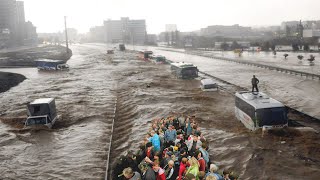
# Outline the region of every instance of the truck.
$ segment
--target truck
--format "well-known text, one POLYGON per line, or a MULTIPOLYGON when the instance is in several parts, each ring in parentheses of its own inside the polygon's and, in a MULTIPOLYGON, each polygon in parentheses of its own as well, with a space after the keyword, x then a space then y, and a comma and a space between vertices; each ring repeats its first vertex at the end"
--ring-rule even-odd
POLYGON ((58 115, 56 110, 55 99, 53 98, 41 98, 35 100, 27 105, 27 114, 28 116, 25 122, 25 128, 41 127, 52 128, 52 127, 58 118, 58 115))
POLYGON ((64 62, 66 61, 60 60, 53 60, 47 59, 43 59, 41 60, 35 60, 36 65, 39 71, 40 70, 68 70, 69 68, 69 66, 64 62))

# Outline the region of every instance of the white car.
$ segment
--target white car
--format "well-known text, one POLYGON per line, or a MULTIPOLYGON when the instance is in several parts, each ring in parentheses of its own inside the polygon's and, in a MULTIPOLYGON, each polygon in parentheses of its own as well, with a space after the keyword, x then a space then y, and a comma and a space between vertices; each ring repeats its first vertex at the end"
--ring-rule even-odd
POLYGON ((211 79, 202 79, 200 83, 200 88, 204 91, 216 91, 218 89, 218 85, 217 82, 211 79))

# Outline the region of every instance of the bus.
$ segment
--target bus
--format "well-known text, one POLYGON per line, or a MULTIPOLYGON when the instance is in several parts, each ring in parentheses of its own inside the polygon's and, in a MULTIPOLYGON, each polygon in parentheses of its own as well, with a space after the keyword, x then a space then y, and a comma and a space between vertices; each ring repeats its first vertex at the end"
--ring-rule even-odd
POLYGON ((264 93, 260 92, 248 92, 245 91, 241 92, 237 92, 235 95, 235 112, 236 118, 242 122, 245 126, 247 128, 254 131, 260 128, 268 128, 283 127, 288 126, 287 109, 283 104, 276 100, 269 97, 264 93))
POLYGON ((190 63, 179 62, 175 63, 171 63, 171 70, 174 75, 179 78, 184 79, 190 79, 197 78, 198 76, 198 68, 192 64, 190 63))

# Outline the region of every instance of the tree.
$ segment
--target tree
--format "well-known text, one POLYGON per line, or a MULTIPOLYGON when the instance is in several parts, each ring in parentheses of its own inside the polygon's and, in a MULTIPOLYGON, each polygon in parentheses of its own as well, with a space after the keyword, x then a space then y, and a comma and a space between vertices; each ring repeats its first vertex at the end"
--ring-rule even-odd
POLYGON ((225 51, 229 49, 229 45, 225 42, 221 44, 221 49, 225 51))
POLYGON ((303 49, 305 51, 309 51, 310 49, 309 45, 308 44, 304 44, 303 49))
POLYGON ((293 51, 298 51, 299 49, 299 48, 298 44, 292 44, 292 47, 293 51))
POLYGON ((241 48, 241 45, 238 44, 237 41, 233 41, 232 45, 231 46, 231 50, 233 50, 241 48))
POLYGON ((265 41, 262 45, 261 50, 264 51, 269 51, 270 49, 270 43, 268 40, 266 43, 265 41))
POLYGON ((305 56, 299 55, 296 57, 300 60, 302 60, 304 57, 305 56))

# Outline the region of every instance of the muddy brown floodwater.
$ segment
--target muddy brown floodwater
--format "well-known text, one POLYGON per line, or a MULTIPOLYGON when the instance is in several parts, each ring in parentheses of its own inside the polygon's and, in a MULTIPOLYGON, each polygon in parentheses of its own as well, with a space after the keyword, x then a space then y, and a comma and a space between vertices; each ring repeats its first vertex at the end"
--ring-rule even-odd
POLYGON ((152 119, 158 117, 165 116, 172 112, 177 112, 196 116, 201 128, 210 144, 210 154, 212 161, 218 164, 221 168, 232 168, 240 174, 242 179, 317 179, 320 175, 320 135, 312 132, 301 133, 289 128, 282 131, 273 132, 262 138, 260 132, 251 133, 234 117, 234 97, 226 91, 208 92, 202 92, 199 88, 199 80, 183 80, 177 79, 172 76, 168 65, 157 65, 147 62, 137 60, 134 52, 117 52, 113 55, 106 55, 106 47, 90 45, 77 45, 72 48, 74 56, 67 62, 71 67, 69 72, 44 73, 29 69, 25 74, 28 79, 19 85, 0 95, 1 101, 0 108, 1 112, 0 135, 0 179, 104 179, 106 162, 111 132, 111 124, 113 117, 114 102, 117 98, 117 106, 111 150, 110 165, 112 169, 117 157, 129 150, 136 150, 149 127, 152 119), (55 97, 58 111, 62 116, 51 130, 38 130, 28 131, 22 130, 22 123, 26 113, 25 106, 28 102, 40 97, 55 97))

